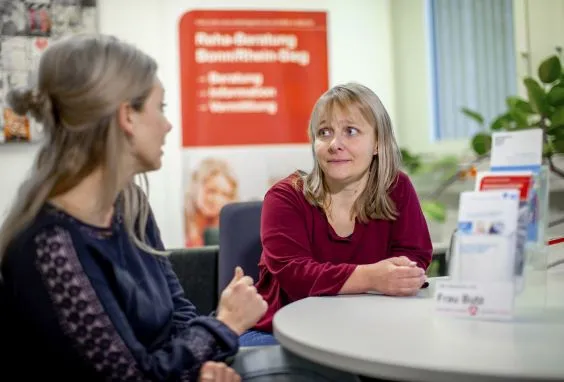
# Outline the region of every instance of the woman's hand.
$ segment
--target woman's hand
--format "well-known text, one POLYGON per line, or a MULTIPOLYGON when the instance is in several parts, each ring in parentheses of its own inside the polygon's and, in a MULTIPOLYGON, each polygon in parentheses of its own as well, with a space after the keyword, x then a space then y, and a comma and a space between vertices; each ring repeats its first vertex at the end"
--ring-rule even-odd
POLYGON ((228 367, 225 363, 209 361, 204 364, 201 368, 199 377, 198 382, 240 382, 241 378, 232 368, 228 367))
POLYGON ((267 310, 267 303, 257 291, 253 284, 253 280, 250 276, 245 276, 241 268, 237 266, 234 277, 230 283, 224 290, 221 295, 218 307, 217 319, 221 321, 239 335, 254 326, 267 310))
POLYGON ((403 256, 386 259, 373 264, 365 265, 365 274, 371 289, 387 295, 402 296, 406 296, 415 295, 419 290, 426 280, 425 272, 426 271, 416 266, 416 263, 403 256))

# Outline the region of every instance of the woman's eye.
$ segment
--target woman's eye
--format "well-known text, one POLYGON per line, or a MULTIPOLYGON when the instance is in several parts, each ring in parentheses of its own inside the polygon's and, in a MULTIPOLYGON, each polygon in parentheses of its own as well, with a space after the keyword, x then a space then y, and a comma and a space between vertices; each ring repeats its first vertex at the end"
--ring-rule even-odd
POLYGON ((326 137, 330 135, 330 130, 327 128, 321 128, 320 130, 319 128, 317 135, 320 137, 326 137))
POLYGON ((167 104, 163 102, 164 103, 161 103, 160 107, 161 111, 164 111, 167 105, 167 104))
POLYGON ((349 127, 351 126, 347 127, 347 133, 352 136, 356 135, 360 132, 359 131, 357 128, 353 127, 349 127))

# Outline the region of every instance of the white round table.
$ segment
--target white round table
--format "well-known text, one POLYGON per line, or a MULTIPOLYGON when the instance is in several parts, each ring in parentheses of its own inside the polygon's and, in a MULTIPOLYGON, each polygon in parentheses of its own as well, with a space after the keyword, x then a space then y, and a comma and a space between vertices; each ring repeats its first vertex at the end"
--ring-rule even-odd
POLYGON ((564 303, 564 273, 560 270, 551 276, 549 287, 548 305, 552 306, 556 318, 542 322, 524 319, 507 322, 470 320, 442 317, 435 314, 431 290, 423 291, 416 297, 391 297, 376 295, 363 295, 307 298, 286 306, 275 315, 273 323, 275 336, 283 347, 305 358, 315 362, 366 376, 408 381, 462 382, 501 381, 564 381, 564 315, 560 308, 564 303))

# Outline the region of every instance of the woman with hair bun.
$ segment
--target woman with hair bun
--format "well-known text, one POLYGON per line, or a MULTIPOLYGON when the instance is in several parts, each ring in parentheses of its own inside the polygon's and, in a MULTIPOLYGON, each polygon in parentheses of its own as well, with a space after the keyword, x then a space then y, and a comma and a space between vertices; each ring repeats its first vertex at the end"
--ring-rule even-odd
MULTIPOLYGON (((37 87, 11 91, 7 100, 17 114, 29 114, 44 126, 45 139, 34 164, 0 230, 0 251, 5 300, 10 321, 9 330, 13 340, 9 352, 14 358, 18 354, 30 362, 32 373, 39 369, 44 379, 88 381, 105 380, 208 380, 239 381, 238 373, 220 362, 237 353, 238 335, 255 323, 265 311, 266 304, 253 287, 252 280, 239 269, 222 297, 215 317, 199 316, 194 306, 186 299, 170 263, 144 191, 134 183, 134 176, 159 169, 165 140, 171 126, 164 114, 164 89, 156 74, 158 66, 153 59, 129 44, 108 36, 75 36, 55 43, 44 52, 40 61, 37 87)), ((19 379, 29 370, 18 370, 19 379)))
POLYGON ((45 139, 29 175, 23 184, 0 230, 0 256, 2 281, 1 318, 2 374, 9 375, 8 368, 25 361, 27 366, 16 370, 18 380, 35 379, 40 372, 41 379, 63 381, 204 381, 235 382, 249 378, 256 382, 278 381, 356 381, 356 377, 313 364, 289 354, 279 347, 239 353, 238 337, 254 325, 267 309, 266 303, 253 286, 253 280, 237 267, 232 281, 222 293, 215 315, 201 316, 187 299, 172 268, 144 191, 134 183, 134 176, 160 169, 163 143, 172 126, 164 115, 164 89, 157 75, 157 65, 154 59, 132 46, 109 36, 72 36, 54 43, 41 55, 37 87, 13 91, 8 96, 11 107, 19 114, 29 114, 44 125, 45 139), (226 365, 234 357, 233 369, 226 365))

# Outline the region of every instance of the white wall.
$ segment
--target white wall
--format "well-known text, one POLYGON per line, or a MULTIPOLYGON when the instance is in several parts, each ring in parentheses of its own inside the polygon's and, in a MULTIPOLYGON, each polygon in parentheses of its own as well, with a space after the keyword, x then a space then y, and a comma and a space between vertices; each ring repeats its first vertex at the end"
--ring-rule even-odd
POLYGON ((520 40, 517 43, 517 49, 519 64, 522 66, 520 75, 525 76, 537 76, 537 68, 541 61, 545 59, 550 55, 558 54, 556 48, 560 48, 560 56, 563 57, 564 43, 564 0, 544 0, 540 1, 526 0, 513 0, 517 21, 516 26, 521 32, 520 40))
MULTIPOLYGON (((162 169, 150 175, 150 198, 166 247, 183 246, 182 199, 182 169, 179 92, 179 79, 177 22, 184 12, 195 9, 256 9, 279 10, 324 10, 328 12, 330 85, 355 80, 371 87, 381 98, 391 115, 395 119, 395 104, 393 64, 391 43, 390 0, 271 0, 267 2, 263 0, 211 0, 205 1, 181 0, 98 0, 100 13, 100 29, 102 33, 113 34, 136 45, 156 58, 160 66, 159 74, 166 89, 167 114, 175 128, 169 135, 166 143, 162 169)), ((0 211, 6 211, 37 150, 37 146, 17 145, 0 146, 0 172, 1 186, 0 211)))
POLYGON ((401 145, 415 152, 432 151, 431 133, 432 119, 431 97, 432 93, 430 51, 430 35, 426 15, 426 0, 393 0, 391 4, 392 38, 392 51, 394 62, 394 75, 396 103, 396 126, 401 145))

